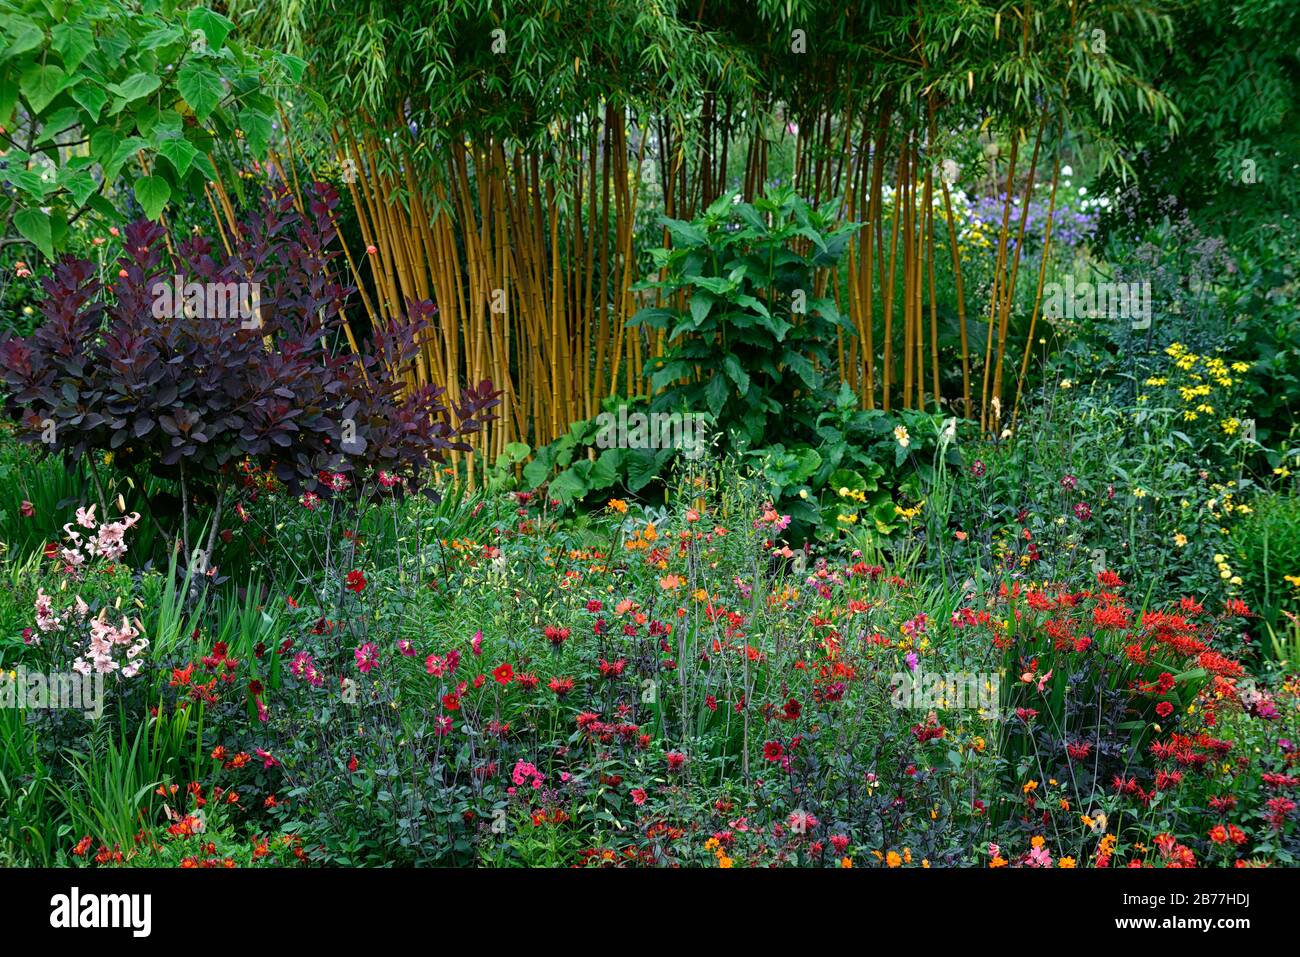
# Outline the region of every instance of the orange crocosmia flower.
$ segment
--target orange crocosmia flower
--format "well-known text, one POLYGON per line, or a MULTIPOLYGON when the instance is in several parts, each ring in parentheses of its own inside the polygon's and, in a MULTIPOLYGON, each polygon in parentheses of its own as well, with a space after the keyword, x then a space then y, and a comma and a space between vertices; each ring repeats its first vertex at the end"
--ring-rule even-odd
POLYGON ((966 532, 961 530, 954 531, 954 538, 959 541, 963 541, 967 540, 968 536, 966 532))

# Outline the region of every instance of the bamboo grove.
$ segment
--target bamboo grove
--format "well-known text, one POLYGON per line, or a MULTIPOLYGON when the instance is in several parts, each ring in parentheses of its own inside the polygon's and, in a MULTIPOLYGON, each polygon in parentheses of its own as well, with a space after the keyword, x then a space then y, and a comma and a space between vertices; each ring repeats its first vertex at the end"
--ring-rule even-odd
POLYGON ((357 336, 369 321, 402 321, 408 300, 431 298, 439 314, 413 378, 448 388, 489 378, 505 392, 504 414, 476 439, 476 468, 495 460, 511 442, 546 445, 612 397, 644 395, 663 336, 627 323, 655 295, 638 287, 650 268, 646 250, 670 242, 657 217, 688 220, 728 191, 749 200, 778 180, 857 227, 845 258, 818 278, 817 295, 833 295, 855 332, 840 335, 837 375, 854 389, 863 408, 939 408, 977 421, 989 433, 1011 428, 1044 326, 1041 305, 1047 249, 1027 275, 1022 254, 1031 195, 1046 184, 1049 195, 1044 247, 1050 244, 1063 142, 1083 132, 1104 147, 1099 162, 1122 165, 1120 149, 1104 150, 1113 119, 1138 111, 1175 125, 1178 113, 1142 80, 1141 41, 1168 31, 1167 18, 1138 4, 1119 10, 1085 0, 1018 2, 676 4, 664 2, 412 3, 379 12, 369 4, 287 5, 278 36, 308 58, 327 96, 299 107, 330 133, 296 145, 309 174, 345 184, 363 245, 346 251, 365 314, 350 317, 357 336), (974 170, 1000 205, 999 228, 977 257, 960 247, 954 170, 974 170))

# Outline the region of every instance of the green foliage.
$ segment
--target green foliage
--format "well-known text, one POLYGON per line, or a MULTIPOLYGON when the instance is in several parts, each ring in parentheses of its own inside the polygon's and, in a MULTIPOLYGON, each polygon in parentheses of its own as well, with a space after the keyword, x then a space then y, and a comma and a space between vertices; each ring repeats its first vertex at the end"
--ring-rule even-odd
POLYGON ((1281 636, 1289 629, 1285 615, 1300 615, 1300 497, 1292 491, 1259 496, 1254 501, 1249 514, 1235 525, 1232 535, 1232 569, 1243 581, 1242 596, 1254 612, 1261 616, 1259 632, 1263 652, 1278 657, 1284 657, 1267 636, 1281 636))
MULTIPOLYGON (((565 506, 607 493, 650 496, 653 491, 662 489, 672 467, 699 455, 708 443, 709 416, 687 419, 685 413, 653 412, 644 401, 617 399, 606 400, 605 410, 594 419, 575 422, 561 439, 539 449, 521 472, 526 487, 533 490, 547 483, 548 494, 565 506)), ((513 453, 520 462, 528 455, 527 446, 520 446, 513 453)))
POLYGON ((812 444, 788 446, 781 442, 750 452, 750 458, 781 510, 791 515, 796 541, 812 533, 824 541, 837 541, 843 533, 860 544, 889 537, 905 525, 909 504, 923 501, 945 467, 961 465, 956 420, 917 410, 860 410, 852 390, 843 382, 831 408, 817 417, 812 444))
MULTIPOLYGON (((1143 149, 1137 167, 1142 188, 1137 205, 1148 217, 1174 195, 1208 233, 1227 236, 1236 245, 1271 244, 1281 233, 1292 245, 1299 205, 1292 181, 1300 150, 1300 52, 1294 40, 1300 25, 1300 8, 1287 0, 1183 0, 1172 5, 1173 42, 1147 51, 1147 70, 1180 111, 1184 124, 1168 143, 1152 137, 1138 117, 1121 117, 1121 134, 1143 149)), ((1122 232, 1127 231, 1125 221, 1117 216, 1110 225, 1122 232)))
POLYGON ((656 396, 651 408, 666 411, 708 411, 732 447, 740 451, 770 443, 779 435, 810 435, 827 396, 825 370, 834 364, 833 353, 839 334, 853 334, 853 327, 830 296, 819 295, 818 271, 837 264, 857 226, 837 225, 830 213, 813 208, 791 189, 785 187, 749 204, 724 195, 692 222, 662 219, 674 245, 650 253, 663 278, 645 281, 640 288, 654 289, 666 305, 643 308, 629 320, 629 326, 644 326, 666 334, 664 356, 649 361, 644 371, 656 396))
POLYGON ((203 6, 179 10, 172 0, 78 0, 56 3, 4 0, 0 5, 0 65, 0 124, 6 149, 0 155, 0 178, 12 188, 0 194, 0 242, 27 242, 49 258, 71 245, 70 226, 100 217, 117 218, 112 191, 120 174, 129 179, 136 202, 149 218, 158 218, 168 201, 190 191, 201 194, 204 182, 218 175, 209 155, 220 152, 219 144, 241 138, 260 157, 269 143, 276 106, 268 83, 300 81, 305 63, 282 54, 269 59, 239 43, 232 20, 203 6))
POLYGON ((558 0, 487 2, 479 0, 420 0, 382 8, 351 0, 326 5, 280 0, 277 19, 260 27, 266 42, 284 41, 290 51, 310 60, 317 80, 315 102, 321 113, 373 124, 382 130, 410 127, 414 140, 430 145, 451 139, 492 138, 520 142, 540 142, 578 114, 598 109, 606 100, 630 107, 686 113, 706 85, 739 93, 747 86, 750 65, 711 36, 683 24, 671 3, 629 0, 579 7, 558 0))

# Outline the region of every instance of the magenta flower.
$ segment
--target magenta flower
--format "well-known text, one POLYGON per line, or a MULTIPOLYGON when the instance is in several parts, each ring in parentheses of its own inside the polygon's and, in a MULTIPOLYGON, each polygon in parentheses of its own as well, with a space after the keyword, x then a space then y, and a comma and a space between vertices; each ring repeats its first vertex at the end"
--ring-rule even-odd
POLYGON ((368 642, 358 647, 355 651, 355 658, 358 669, 365 675, 378 665, 378 649, 374 643, 368 642))

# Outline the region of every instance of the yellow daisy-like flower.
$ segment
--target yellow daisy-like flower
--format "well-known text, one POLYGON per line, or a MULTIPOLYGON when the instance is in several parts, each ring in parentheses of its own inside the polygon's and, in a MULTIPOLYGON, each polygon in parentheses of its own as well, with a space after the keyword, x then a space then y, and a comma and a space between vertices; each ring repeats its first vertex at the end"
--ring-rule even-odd
POLYGON ((1188 543, 1188 537, 1181 533, 1175 533, 1174 540, 1175 545, 1180 548, 1185 547, 1188 543))

